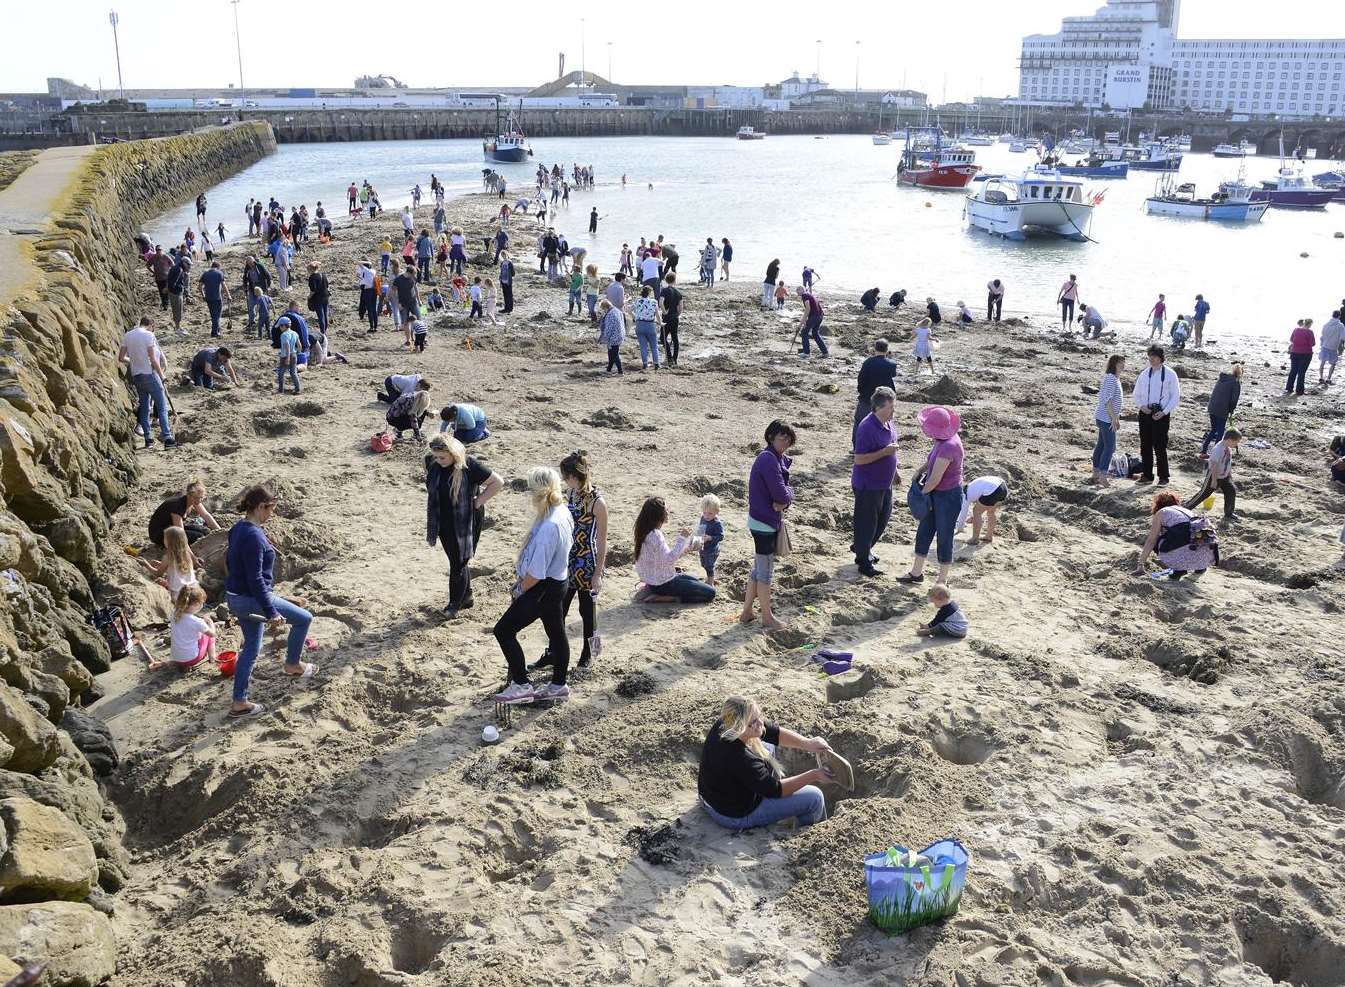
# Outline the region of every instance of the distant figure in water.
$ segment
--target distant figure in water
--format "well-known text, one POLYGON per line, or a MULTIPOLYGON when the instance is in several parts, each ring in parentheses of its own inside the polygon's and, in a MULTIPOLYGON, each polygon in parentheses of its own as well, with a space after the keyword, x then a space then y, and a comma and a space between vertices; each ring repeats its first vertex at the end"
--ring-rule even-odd
POLYGON ((597 208, 595 206, 591 211, 589 219, 589 232, 595 234, 598 230, 598 225, 599 217, 597 208))

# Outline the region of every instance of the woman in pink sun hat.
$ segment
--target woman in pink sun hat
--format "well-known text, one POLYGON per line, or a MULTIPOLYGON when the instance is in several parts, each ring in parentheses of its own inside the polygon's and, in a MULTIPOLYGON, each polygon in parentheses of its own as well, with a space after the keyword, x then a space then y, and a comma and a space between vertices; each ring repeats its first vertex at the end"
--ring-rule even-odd
POLYGON ((961 510, 963 495, 962 483, 963 447, 959 436, 960 418, 952 409, 940 406, 923 408, 917 415, 922 431, 935 442, 921 473, 920 491, 930 497, 930 509, 919 522, 916 535, 913 563, 909 574, 897 578, 901 583, 919 583, 924 581, 923 572, 930 546, 937 538, 937 556, 939 564, 938 584, 946 585, 952 564, 956 523, 961 510))

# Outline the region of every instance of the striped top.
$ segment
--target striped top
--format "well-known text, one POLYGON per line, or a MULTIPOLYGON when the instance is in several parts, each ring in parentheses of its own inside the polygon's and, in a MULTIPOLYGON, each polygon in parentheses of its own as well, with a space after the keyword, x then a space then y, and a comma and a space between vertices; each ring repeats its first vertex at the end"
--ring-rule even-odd
POLYGON ((1102 378, 1099 388, 1095 417, 1099 421, 1111 422, 1113 418, 1119 420, 1122 411, 1123 395, 1121 386, 1116 375, 1111 373, 1105 373, 1102 378))

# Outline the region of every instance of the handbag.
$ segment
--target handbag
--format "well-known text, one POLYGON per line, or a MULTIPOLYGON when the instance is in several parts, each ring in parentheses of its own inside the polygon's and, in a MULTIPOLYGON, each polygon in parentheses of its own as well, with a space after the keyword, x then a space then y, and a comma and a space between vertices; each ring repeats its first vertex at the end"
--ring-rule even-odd
POLYGON ((870 918, 876 927, 889 934, 900 934, 955 914, 960 906, 960 898, 965 886, 970 859, 969 853, 959 841, 945 838, 918 852, 895 845, 885 852, 866 855, 865 876, 868 889, 870 918))
POLYGON ((926 477, 925 471, 920 471, 913 478, 907 494, 907 505, 914 518, 918 521, 923 520, 932 510, 932 496, 922 490, 926 477))
POLYGON ((390 451, 394 445, 393 440, 386 429, 373 435, 370 440, 369 445, 371 451, 375 453, 384 453, 390 451))
POLYGON ((792 550, 792 542, 790 537, 788 524, 782 514, 777 534, 775 556, 781 558, 788 556, 792 550))

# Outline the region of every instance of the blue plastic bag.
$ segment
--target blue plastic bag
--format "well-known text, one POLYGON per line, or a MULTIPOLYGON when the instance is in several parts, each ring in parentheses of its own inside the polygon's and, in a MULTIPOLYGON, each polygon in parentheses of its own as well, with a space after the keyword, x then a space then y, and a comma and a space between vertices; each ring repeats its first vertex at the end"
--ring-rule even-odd
POLYGON ((932 510, 932 496, 922 490, 926 475, 922 472, 918 472, 913 478, 907 494, 907 503, 910 511, 915 520, 919 521, 924 519, 932 510))
POLYGON ((865 875, 868 888, 870 920, 881 930, 890 934, 899 934, 957 913, 966 881, 970 855, 958 840, 943 839, 918 852, 895 846, 885 852, 866 855, 865 875))

